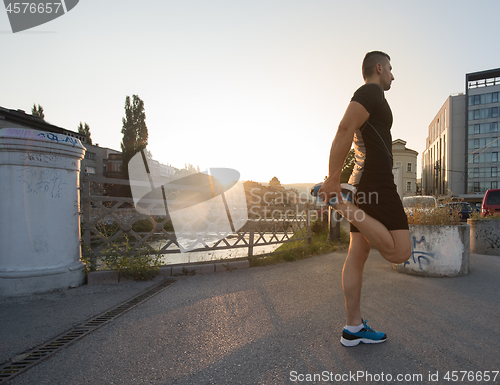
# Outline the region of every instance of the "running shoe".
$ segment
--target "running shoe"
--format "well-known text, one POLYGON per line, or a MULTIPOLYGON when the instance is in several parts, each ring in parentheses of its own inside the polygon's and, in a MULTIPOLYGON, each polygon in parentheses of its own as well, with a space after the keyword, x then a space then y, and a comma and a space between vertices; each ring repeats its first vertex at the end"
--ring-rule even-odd
MULTIPOLYGON (((342 197, 346 200, 352 203, 354 202, 354 198, 357 191, 356 187, 350 184, 346 183, 342 183, 341 186, 342 197)), ((318 197, 319 191, 323 183, 319 183, 312 187, 310 192, 312 196, 317 197, 318 197)), ((329 201, 329 205, 333 207, 334 205, 338 203, 337 201, 337 197, 333 196, 329 201)))
POLYGON ((387 338, 386 334, 374 330, 370 327, 366 325, 368 321, 363 320, 364 328, 356 333, 352 333, 344 328, 342 333, 341 344, 347 347, 351 347, 356 346, 361 343, 369 344, 373 344, 385 342, 387 338))

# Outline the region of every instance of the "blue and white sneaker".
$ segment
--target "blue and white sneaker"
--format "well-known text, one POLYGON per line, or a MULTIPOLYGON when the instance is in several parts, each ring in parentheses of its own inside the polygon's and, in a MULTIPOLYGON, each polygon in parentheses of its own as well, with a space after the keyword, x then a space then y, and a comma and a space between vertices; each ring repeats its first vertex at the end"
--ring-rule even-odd
MULTIPOLYGON (((357 191, 356 187, 350 184, 346 183, 342 183, 341 186, 342 197, 346 200, 352 203, 354 202, 354 198, 357 191)), ((319 189, 321 188, 322 184, 323 183, 319 183, 312 187, 310 192, 312 196, 317 197, 318 197, 319 193, 319 189)), ((334 205, 338 203, 336 195, 330 199, 329 204, 329 205, 333 207, 334 205)))
POLYGON ((364 328, 356 333, 352 333, 344 328, 342 333, 341 344, 347 347, 351 347, 356 346, 361 343, 369 344, 373 344, 385 342, 387 338, 386 334, 374 330, 370 327, 366 325, 368 321, 363 320, 364 328))

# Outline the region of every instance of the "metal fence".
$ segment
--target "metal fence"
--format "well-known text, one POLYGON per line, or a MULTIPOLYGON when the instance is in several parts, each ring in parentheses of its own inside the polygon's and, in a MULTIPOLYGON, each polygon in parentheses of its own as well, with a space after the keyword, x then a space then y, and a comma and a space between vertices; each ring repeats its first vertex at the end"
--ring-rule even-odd
POLYGON ((104 178, 86 175, 81 177, 81 211, 82 249, 84 256, 89 259, 93 266, 98 266, 101 257, 110 249, 126 240, 130 246, 129 253, 135 253, 147 251, 164 257, 183 254, 183 259, 170 258, 164 264, 188 262, 195 262, 193 256, 202 254, 196 260, 214 260, 231 258, 225 250, 238 250, 238 256, 255 257, 262 247, 277 246, 284 243, 305 240, 311 242, 310 210, 307 204, 291 206, 274 206, 252 207, 249 211, 249 219, 241 229, 210 244, 202 240, 186 255, 179 246, 178 236, 196 238, 196 234, 176 234, 171 224, 169 216, 146 215, 135 210, 133 198, 107 196, 117 186, 129 186, 129 180, 104 178), (243 256, 239 250, 245 251, 243 256))

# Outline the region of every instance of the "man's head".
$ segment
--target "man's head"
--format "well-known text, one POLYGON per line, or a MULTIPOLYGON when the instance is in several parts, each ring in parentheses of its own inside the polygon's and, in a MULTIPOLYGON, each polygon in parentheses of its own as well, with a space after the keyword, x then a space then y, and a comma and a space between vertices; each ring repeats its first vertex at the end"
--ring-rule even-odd
POLYGON ((362 72, 364 80, 366 81, 369 79, 378 79, 377 83, 380 83, 384 90, 390 89, 391 83, 394 78, 391 72, 392 68, 390 64, 390 56, 384 52, 378 51, 367 52, 363 61, 362 68, 362 72))

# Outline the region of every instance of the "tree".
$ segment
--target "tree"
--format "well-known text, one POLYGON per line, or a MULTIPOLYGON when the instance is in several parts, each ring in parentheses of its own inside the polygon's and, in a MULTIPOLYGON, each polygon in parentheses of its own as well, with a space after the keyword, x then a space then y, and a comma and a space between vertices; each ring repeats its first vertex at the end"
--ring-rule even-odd
POLYGON ((354 149, 350 149, 350 150, 344 162, 344 164, 342 170, 340 179, 340 183, 347 183, 353 170, 355 163, 355 154, 354 149))
MULTIPOLYGON (((351 148, 344 162, 340 178, 340 183, 347 183, 353 170, 355 163, 355 154, 354 149, 351 148)), ((325 176, 325 181, 327 178, 327 176, 325 176)))
POLYGON ((121 145, 122 153, 122 171, 128 179, 128 163, 133 156, 140 151, 145 149, 148 143, 148 132, 146 124, 146 117, 144 109, 144 103, 137 95, 133 95, 131 100, 129 96, 126 97, 125 104, 125 116, 122 120, 123 126, 122 131, 123 137, 121 145))
POLYGON ((92 144, 90 129, 89 125, 86 123, 82 124, 82 122, 80 122, 78 128, 78 133, 85 135, 89 138, 88 139, 89 144, 92 144))
POLYGON ((38 104, 38 108, 35 103, 34 105, 33 103, 32 110, 32 115, 38 117, 40 117, 43 121, 45 117, 43 107, 39 105, 38 104))

